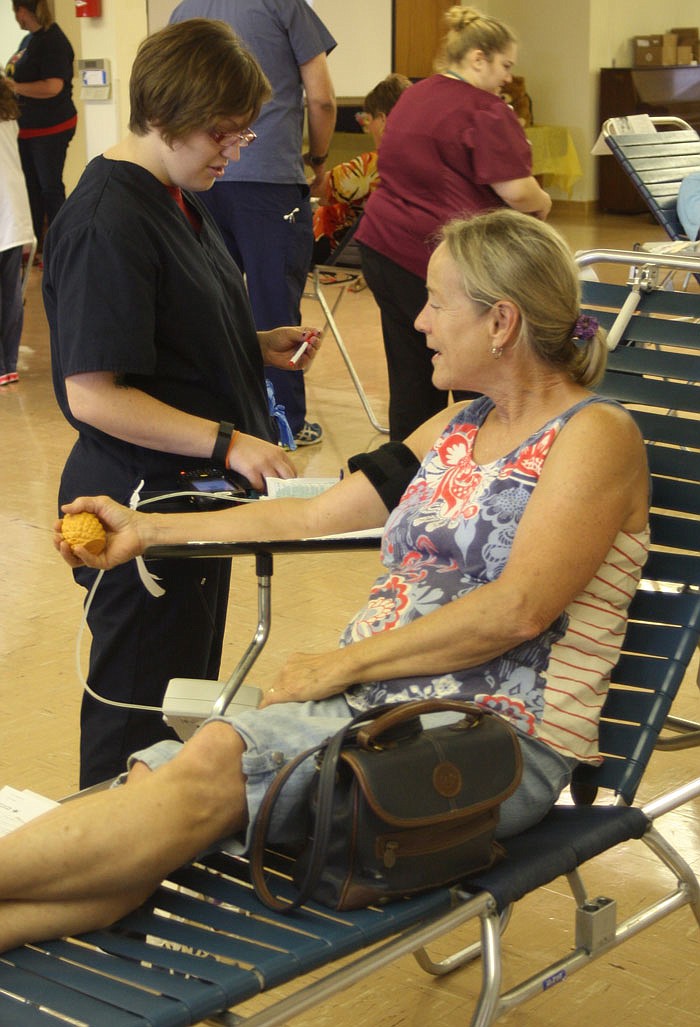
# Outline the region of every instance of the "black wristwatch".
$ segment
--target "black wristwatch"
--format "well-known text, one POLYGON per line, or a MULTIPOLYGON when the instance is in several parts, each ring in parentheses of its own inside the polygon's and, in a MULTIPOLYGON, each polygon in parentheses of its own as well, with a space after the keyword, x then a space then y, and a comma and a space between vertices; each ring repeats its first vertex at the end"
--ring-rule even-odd
POLYGON ((212 453, 211 459, 213 464, 225 467, 228 448, 236 428, 234 424, 225 421, 220 422, 216 441, 212 453))
POLYGON ((313 156, 309 155, 308 162, 312 167, 316 167, 325 164, 328 157, 328 153, 318 156, 313 156))

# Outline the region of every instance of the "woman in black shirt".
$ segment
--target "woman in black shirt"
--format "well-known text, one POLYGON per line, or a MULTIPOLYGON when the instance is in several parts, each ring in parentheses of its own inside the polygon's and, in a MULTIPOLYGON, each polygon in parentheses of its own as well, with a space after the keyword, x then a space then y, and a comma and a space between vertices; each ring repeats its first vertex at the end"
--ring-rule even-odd
POLYGON ((30 201, 34 231, 40 245, 45 225, 50 225, 65 198, 63 171, 68 145, 75 132, 77 114, 72 99, 72 85, 74 52, 69 41, 52 17, 46 0, 13 0, 14 15, 20 27, 29 33, 21 41, 19 49, 8 61, 6 73, 20 104, 19 131, 19 149, 30 201))

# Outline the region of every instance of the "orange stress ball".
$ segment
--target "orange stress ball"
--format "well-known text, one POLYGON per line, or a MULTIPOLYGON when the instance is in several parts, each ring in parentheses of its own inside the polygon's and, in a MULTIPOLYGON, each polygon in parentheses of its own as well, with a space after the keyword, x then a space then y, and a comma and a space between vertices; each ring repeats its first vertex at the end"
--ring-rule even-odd
POLYGON ((104 549, 106 542, 106 536, 105 531, 99 519, 92 513, 84 512, 77 514, 66 514, 62 520, 62 535, 72 548, 83 545, 92 555, 97 555, 104 549))

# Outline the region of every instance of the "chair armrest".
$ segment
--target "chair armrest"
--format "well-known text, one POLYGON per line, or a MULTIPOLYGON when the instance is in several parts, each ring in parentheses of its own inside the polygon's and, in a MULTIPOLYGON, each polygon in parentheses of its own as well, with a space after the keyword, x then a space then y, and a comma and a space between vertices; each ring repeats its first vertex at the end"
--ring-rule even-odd
POLYGON ((381 534, 349 534, 308 539, 288 540, 263 540, 247 542, 220 542, 192 541, 180 544, 151 546, 145 551, 144 558, 148 560, 153 559, 224 557, 243 555, 255 555, 265 552, 275 554, 354 550, 368 550, 380 548, 381 534))

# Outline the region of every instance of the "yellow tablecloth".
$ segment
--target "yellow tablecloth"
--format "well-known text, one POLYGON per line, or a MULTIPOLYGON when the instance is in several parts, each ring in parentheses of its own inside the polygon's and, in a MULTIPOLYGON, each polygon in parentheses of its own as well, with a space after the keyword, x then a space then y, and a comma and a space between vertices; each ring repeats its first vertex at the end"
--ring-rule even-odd
POLYGON ((574 185, 583 175, 582 168, 569 131, 566 127, 558 126, 535 125, 526 128, 525 133, 532 146, 533 175, 541 176, 543 187, 558 186, 570 196, 574 185))

